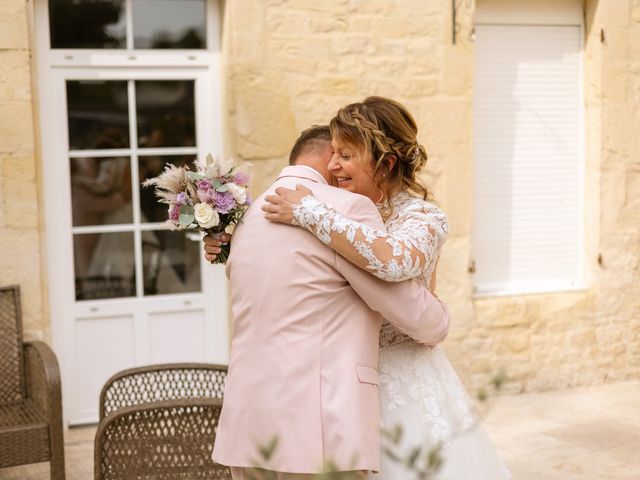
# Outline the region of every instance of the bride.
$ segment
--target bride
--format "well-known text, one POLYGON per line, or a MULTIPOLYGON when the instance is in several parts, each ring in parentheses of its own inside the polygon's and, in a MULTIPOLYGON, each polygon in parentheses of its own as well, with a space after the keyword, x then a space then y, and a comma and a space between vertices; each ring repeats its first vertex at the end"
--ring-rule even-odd
MULTIPOLYGON (((349 105, 339 110, 330 123, 333 150, 329 168, 340 188, 369 197, 378 207, 386 225, 386 231, 377 231, 349 219, 315 198, 311 191, 300 185, 294 190, 279 188, 276 195, 266 197, 268 203, 263 208, 267 219, 304 228, 353 263, 385 281, 396 282, 419 276, 433 292, 436 282, 435 269, 448 229, 446 215, 428 200, 429 192, 417 176, 428 160, 425 150, 418 142, 416 122, 406 108, 396 101, 380 97, 369 97, 362 102, 349 105)), ((424 446, 427 450, 440 446, 443 463, 438 478, 454 480, 497 480, 510 478, 485 432, 477 423, 470 398, 442 350, 417 343, 385 322, 380 335, 380 401, 382 425, 387 432, 400 426, 402 434, 398 445, 404 459, 415 446, 424 446)), ((382 454, 380 473, 370 475, 370 480, 405 480, 411 476, 405 464, 382 454)))

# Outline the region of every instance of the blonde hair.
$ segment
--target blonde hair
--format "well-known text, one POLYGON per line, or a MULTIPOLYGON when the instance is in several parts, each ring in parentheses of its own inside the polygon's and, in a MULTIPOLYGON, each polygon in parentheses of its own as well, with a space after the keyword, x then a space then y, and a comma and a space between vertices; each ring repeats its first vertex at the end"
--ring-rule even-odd
POLYGON ((427 162, 427 154, 425 148, 417 142, 417 125, 413 117, 405 107, 397 101, 383 97, 371 96, 360 102, 351 104, 341 108, 330 122, 331 136, 357 148, 364 149, 365 158, 369 157, 372 162, 374 180, 387 197, 393 192, 408 190, 427 200, 431 194, 418 175, 427 162), (391 164, 391 156, 396 158, 395 164, 391 164))

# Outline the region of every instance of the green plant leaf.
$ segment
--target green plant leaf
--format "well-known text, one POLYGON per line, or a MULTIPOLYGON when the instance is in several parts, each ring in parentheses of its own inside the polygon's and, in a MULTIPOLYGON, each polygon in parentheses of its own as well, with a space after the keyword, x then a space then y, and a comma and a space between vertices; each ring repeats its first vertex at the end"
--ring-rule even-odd
POLYGON ((401 462, 401 459, 397 453, 395 452, 390 448, 385 446, 384 448, 383 446, 383 452, 385 456, 398 463, 401 462))
POLYGON ((261 454, 264 460, 269 460, 272 456, 276 449, 278 444, 278 437, 274 436, 267 444, 259 447, 260 454, 261 454))
POLYGON ((485 388, 480 388, 477 393, 477 397, 480 402, 486 402, 488 398, 488 394, 485 388))
POLYGON ((193 206, 188 205, 184 205, 180 207, 179 216, 179 223, 181 227, 187 227, 193 223, 195 219, 194 210, 193 206))
POLYGON ((205 176, 203 173, 190 171, 185 171, 185 175, 188 179, 196 181, 197 180, 201 180, 205 178, 205 176))
POLYGON ((506 372, 503 368, 492 378, 492 383, 496 391, 500 391, 503 385, 508 379, 506 372))
POLYGON ((397 424, 391 429, 383 429, 381 433, 393 443, 393 444, 398 445, 403 437, 403 429, 401 425, 397 424))
POLYGON ((414 447, 410 453, 407 459, 406 463, 409 468, 413 468, 414 467, 417 460, 420 455, 422 448, 420 447, 414 447))
POLYGON ((441 468, 443 461, 441 454, 441 447, 434 447, 429 451, 427 459, 427 464, 429 468, 437 472, 441 468))

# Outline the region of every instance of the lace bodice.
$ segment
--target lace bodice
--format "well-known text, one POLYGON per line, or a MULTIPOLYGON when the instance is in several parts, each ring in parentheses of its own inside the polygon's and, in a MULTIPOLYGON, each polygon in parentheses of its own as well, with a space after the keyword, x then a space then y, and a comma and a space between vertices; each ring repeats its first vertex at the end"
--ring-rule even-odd
MULTIPOLYGON (((305 197, 293 207, 295 222, 315 235, 323 242, 336 248, 336 244, 341 243, 338 251, 354 263, 368 270, 376 276, 386 281, 395 282, 413 278, 421 278, 427 288, 448 231, 448 225, 445 213, 432 204, 401 191, 390 199, 391 214, 385 223, 387 230, 377 230, 350 219, 339 213, 329 205, 310 195, 305 197)), ((412 340, 385 322, 382 328, 380 339, 381 346, 388 346, 412 340)))

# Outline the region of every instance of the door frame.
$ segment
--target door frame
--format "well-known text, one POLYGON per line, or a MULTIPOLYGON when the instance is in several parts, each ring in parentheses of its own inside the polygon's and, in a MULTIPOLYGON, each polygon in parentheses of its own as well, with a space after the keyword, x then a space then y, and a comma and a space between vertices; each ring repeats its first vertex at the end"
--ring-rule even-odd
MULTIPOLYGON (((195 101, 197 158, 202 161, 207 153, 223 155, 220 36, 219 31, 219 6, 217 0, 207 0, 207 50, 188 50, 157 51, 147 50, 53 50, 49 48, 49 17, 47 0, 35 0, 36 50, 38 72, 39 144, 42 169, 45 239, 49 317, 52 343, 60 364, 62 375, 64 426, 68 425, 69 412, 74 412, 74 381, 77 366, 73 346, 75 317, 86 318, 105 316, 104 307, 110 315, 125 310, 133 315, 136 333, 143 329, 147 313, 128 310, 132 301, 149 308, 160 309, 167 306, 174 310, 181 301, 185 310, 203 309, 205 318, 211 319, 215 310, 216 322, 209 321, 206 333, 212 340, 206 351, 206 362, 228 364, 229 330, 226 283, 222 266, 212 266, 205 262, 201 249, 202 288, 200 293, 164 295, 142 298, 75 302, 71 198, 69 183, 68 134, 65 81, 69 79, 124 80, 148 80, 195 79, 195 101)), ((141 335, 136 335, 136 362, 143 361, 145 346, 141 335)), ((128 9, 132 0, 126 0, 128 9)))

